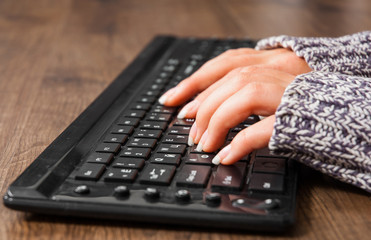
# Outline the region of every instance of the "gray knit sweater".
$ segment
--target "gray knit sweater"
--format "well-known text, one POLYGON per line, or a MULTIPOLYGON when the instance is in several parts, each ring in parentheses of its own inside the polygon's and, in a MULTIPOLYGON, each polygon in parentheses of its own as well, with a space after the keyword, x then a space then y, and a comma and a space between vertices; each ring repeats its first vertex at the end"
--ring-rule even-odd
POLYGON ((335 38, 305 38, 285 36, 273 37, 261 40, 257 45, 257 49, 267 49, 281 47, 290 48, 299 56, 304 58, 313 71, 309 73, 300 75, 287 87, 276 113, 276 120, 273 134, 270 140, 269 147, 273 151, 297 160, 322 172, 343 181, 355 185, 371 193, 371 31, 335 38))

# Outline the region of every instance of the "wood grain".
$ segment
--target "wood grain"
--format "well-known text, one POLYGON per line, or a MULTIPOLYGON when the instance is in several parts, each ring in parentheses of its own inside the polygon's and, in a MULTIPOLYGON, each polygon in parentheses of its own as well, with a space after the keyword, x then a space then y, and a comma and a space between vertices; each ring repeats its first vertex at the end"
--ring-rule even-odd
MULTIPOLYGON (((260 38, 273 35, 286 34, 298 36, 338 36, 371 28, 371 2, 367 0, 318 0, 308 1, 280 0, 229 0, 182 0, 177 1, 165 0, 106 0, 45 0, 37 1, 17 0, 2 0, 0 4, 0 186, 2 196, 9 185, 43 150, 57 136, 80 114, 156 34, 204 37, 247 37, 260 38)), ((298 196, 297 225, 290 231, 281 235, 275 235, 225 231, 221 232, 208 229, 195 229, 183 227, 149 225, 87 219, 33 215, 12 211, 0 205, 0 239, 251 239, 367 239, 371 232, 371 203, 369 194, 329 178, 309 169, 303 168, 298 196)))

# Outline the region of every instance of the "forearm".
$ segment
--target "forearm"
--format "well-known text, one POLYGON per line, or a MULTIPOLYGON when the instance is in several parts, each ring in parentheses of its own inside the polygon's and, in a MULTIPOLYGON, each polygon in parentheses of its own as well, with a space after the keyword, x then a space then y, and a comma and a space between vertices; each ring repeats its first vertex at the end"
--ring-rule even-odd
POLYGON ((284 94, 276 114, 276 120, 273 133, 269 145, 270 149, 295 159, 303 163, 343 181, 350 183, 371 192, 371 79, 351 76, 335 73, 312 72, 307 74, 300 75, 289 85, 284 94))
POLYGON ((260 41, 257 45, 256 49, 269 49, 281 47, 292 49, 298 56, 303 57, 311 68, 316 71, 329 72, 337 72, 349 75, 371 77, 371 31, 367 31, 336 38, 319 38, 283 36, 271 37, 260 41))

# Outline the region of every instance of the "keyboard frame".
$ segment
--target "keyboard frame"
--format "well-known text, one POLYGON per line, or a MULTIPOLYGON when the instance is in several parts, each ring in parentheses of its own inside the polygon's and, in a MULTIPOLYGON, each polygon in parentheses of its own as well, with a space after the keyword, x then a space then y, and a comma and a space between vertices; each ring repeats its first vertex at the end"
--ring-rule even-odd
POLYGON ((123 103, 131 104, 130 100, 135 97, 135 92, 140 90, 148 75, 154 72, 163 65, 171 53, 183 39, 170 36, 156 36, 125 70, 64 130, 31 164, 9 187, 3 199, 5 206, 17 210, 36 213, 123 220, 128 221, 151 222, 167 224, 176 224, 192 226, 258 231, 284 231, 293 226, 295 219, 295 213, 297 181, 297 168, 295 162, 289 161, 290 174, 287 178, 290 182, 286 192, 288 209, 284 213, 255 215, 256 214, 240 214, 220 212, 211 210, 205 212, 201 210, 184 208, 179 206, 169 209, 165 206, 156 206, 152 208, 150 204, 141 208, 134 208, 130 205, 117 204, 116 199, 111 198, 106 200, 109 204, 103 204, 99 201, 95 202, 91 199, 84 198, 80 199, 53 199, 53 192, 61 185, 80 162, 83 157, 91 150, 91 146, 96 144, 96 136, 101 136, 118 116, 123 108, 123 103), (152 69, 145 73, 141 69, 152 69))

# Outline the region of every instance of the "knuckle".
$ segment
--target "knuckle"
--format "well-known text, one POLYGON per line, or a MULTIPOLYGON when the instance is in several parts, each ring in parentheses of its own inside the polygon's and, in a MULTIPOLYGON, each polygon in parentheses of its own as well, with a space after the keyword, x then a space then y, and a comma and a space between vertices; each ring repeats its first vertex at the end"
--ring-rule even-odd
POLYGON ((263 70, 261 69, 264 69, 260 66, 256 65, 252 65, 250 66, 244 67, 241 71, 241 72, 249 75, 262 74, 263 70))

